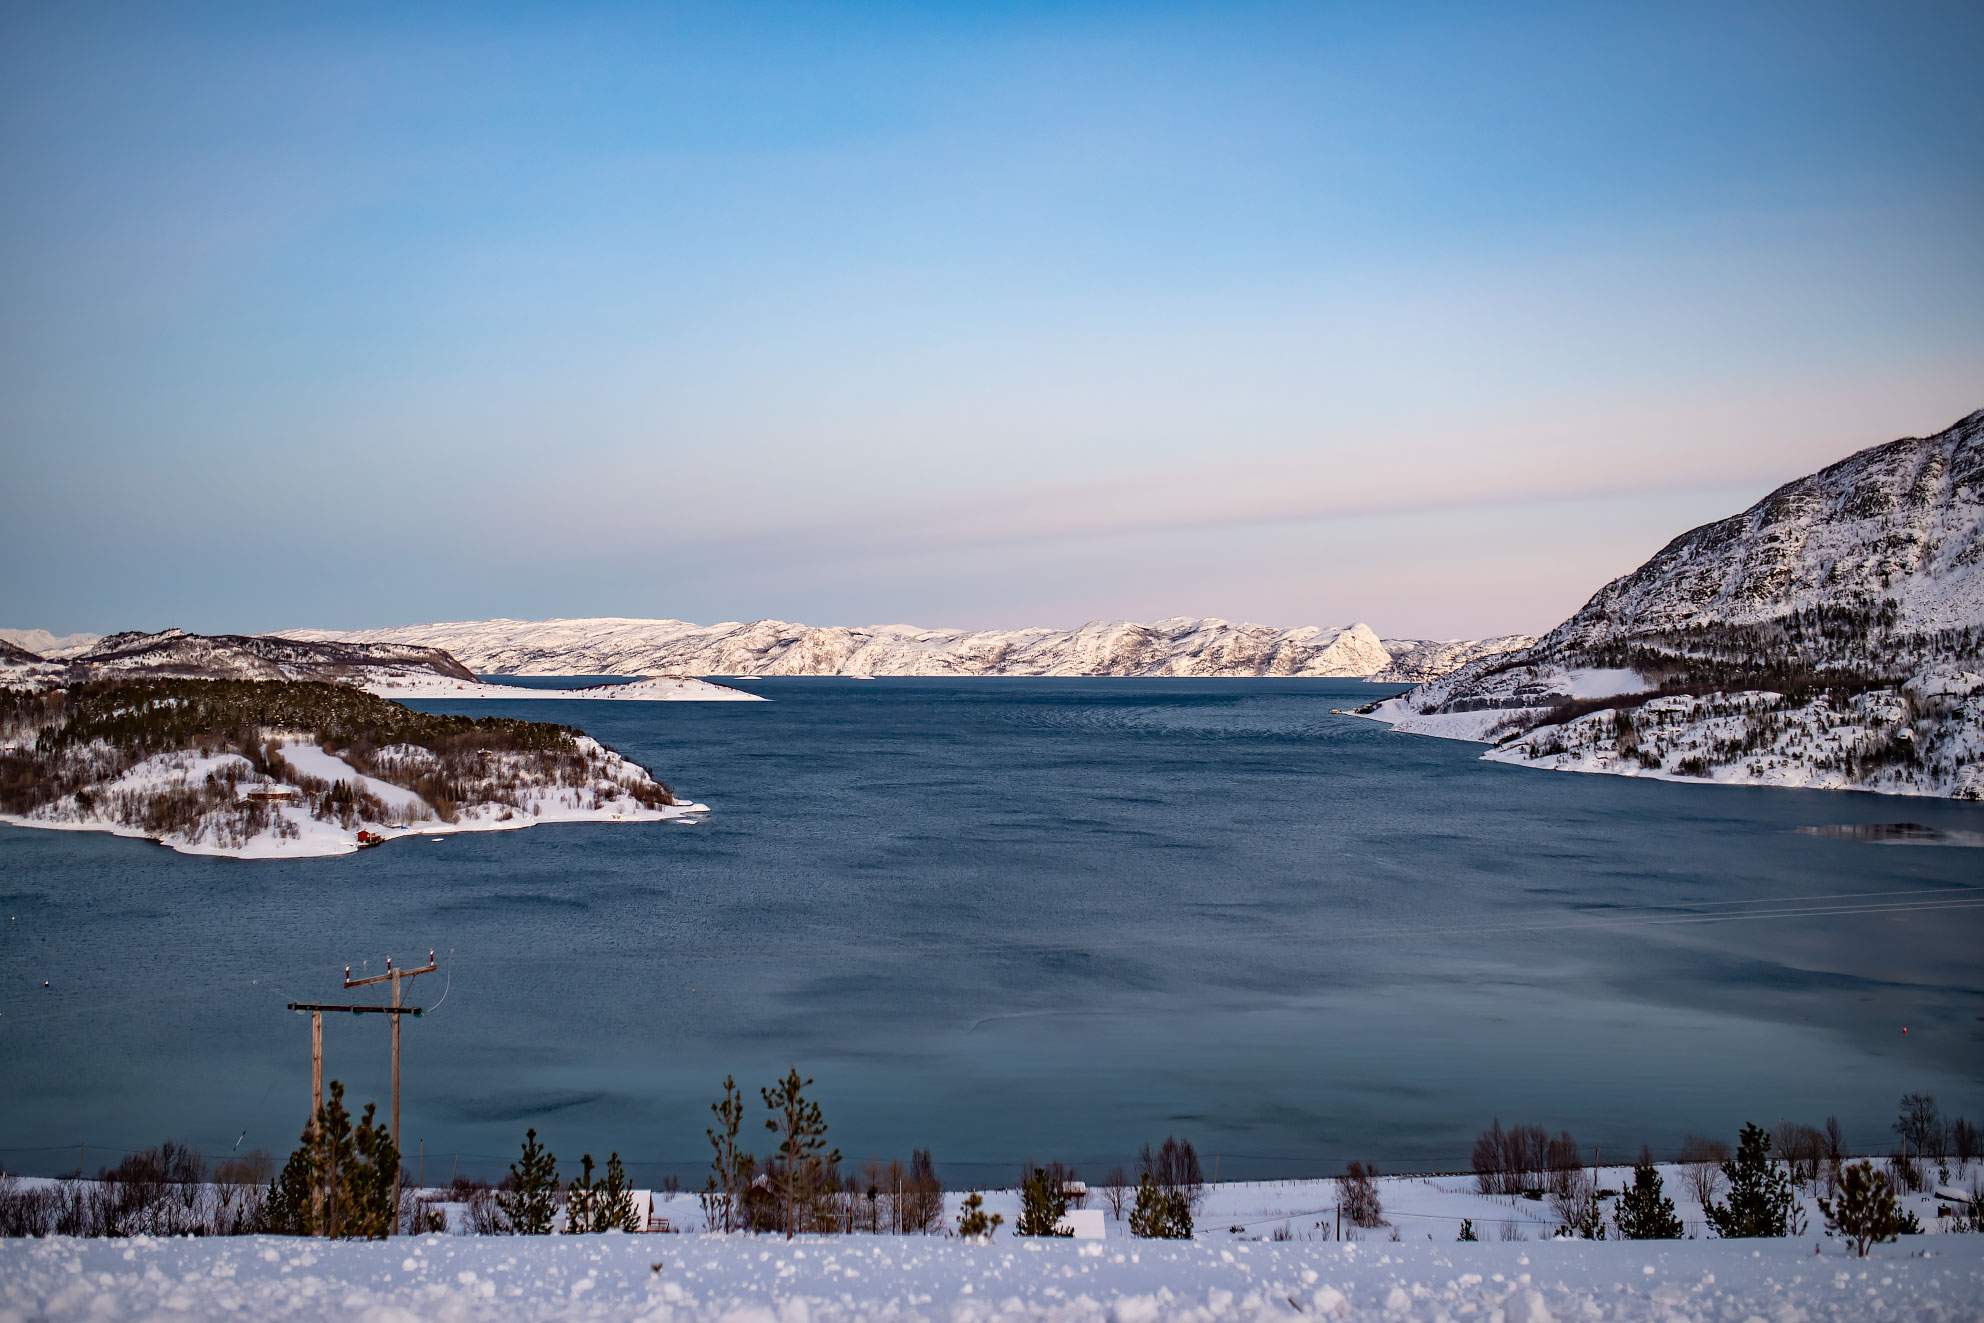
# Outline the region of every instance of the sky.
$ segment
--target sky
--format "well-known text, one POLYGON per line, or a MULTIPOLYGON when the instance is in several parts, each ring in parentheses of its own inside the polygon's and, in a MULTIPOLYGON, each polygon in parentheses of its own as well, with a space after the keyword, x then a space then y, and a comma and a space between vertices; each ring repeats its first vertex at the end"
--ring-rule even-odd
POLYGON ((175 627, 208 632, 590 615, 995 627, 1204 614, 1285 626, 1366 621, 1386 636, 1459 637, 1546 629, 1674 536, 1868 444, 1939 431, 1984 402, 1984 110, 1974 77, 1984 6, 1952 4, 847 4, 105 5, 24 1, 0 10, 0 625, 62 632, 175 627))

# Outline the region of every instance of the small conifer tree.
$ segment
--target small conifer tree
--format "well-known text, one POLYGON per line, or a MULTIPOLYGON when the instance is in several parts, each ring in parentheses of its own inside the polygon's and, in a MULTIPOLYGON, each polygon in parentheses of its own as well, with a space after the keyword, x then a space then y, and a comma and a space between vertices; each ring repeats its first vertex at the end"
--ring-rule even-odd
POLYGON ((1771 1158, 1772 1136, 1753 1124, 1744 1124, 1735 1158, 1722 1164, 1722 1172, 1730 1187, 1727 1202, 1705 1204, 1704 1215, 1719 1236, 1726 1238, 1753 1237, 1781 1237, 1791 1234, 1794 1201, 1787 1174, 1779 1170, 1771 1158))
POLYGON ((779 1193, 785 1233, 789 1240, 800 1228, 801 1208, 811 1204, 826 1188, 828 1171, 841 1161, 839 1150, 825 1151, 824 1135, 827 1129, 819 1104, 806 1098, 803 1091, 815 1082, 810 1078, 801 1079, 795 1067, 772 1088, 761 1089, 762 1100, 774 1115, 765 1122, 766 1128, 781 1137, 770 1168, 779 1193))
POLYGON ((566 1223, 564 1228, 565 1234, 590 1234, 602 1229, 597 1223, 599 1192, 592 1175, 596 1164, 588 1152, 582 1155, 581 1174, 568 1183, 566 1193, 566 1223))
POLYGON ((599 1186, 595 1208, 595 1228, 602 1232, 618 1231, 631 1233, 643 1231, 641 1212, 633 1206, 632 1190, 618 1154, 615 1150, 610 1154, 603 1183, 599 1186))
POLYGON ((970 1239, 989 1239, 1003 1222, 1003 1216, 999 1214, 988 1214, 984 1212, 982 1195, 974 1191, 967 1196, 958 1220, 957 1229, 959 1237, 970 1239))
POLYGON ((270 1232, 280 1234, 379 1239, 389 1234, 394 1222, 393 1189, 400 1159, 384 1126, 374 1121, 375 1105, 368 1103, 356 1132, 343 1100, 342 1082, 332 1080, 326 1098, 303 1132, 298 1146, 270 1187, 266 1215, 270 1232))
POLYGON ((1057 1225, 1066 1212, 1068 1198, 1046 1169, 1036 1166, 1024 1180, 1021 1191, 1021 1212, 1015 1227, 1015 1234, 1023 1236, 1056 1236, 1072 1234, 1058 1230, 1057 1225))
POLYGON ((744 1101, 731 1076, 725 1076, 723 1098, 709 1107, 718 1120, 718 1126, 705 1130, 714 1151, 711 1169, 702 1198, 706 1227, 710 1230, 728 1232, 736 1230, 742 1225, 742 1203, 755 1169, 755 1157, 740 1150, 737 1141, 744 1114, 744 1101))
POLYGON ((1471 1219, 1463 1218, 1457 1240, 1463 1242, 1474 1242, 1479 1240, 1472 1223, 1471 1219))
POLYGON ((1837 1199, 1820 1198, 1819 1205, 1829 1230, 1848 1239, 1858 1257, 1865 1257, 1871 1245, 1892 1241, 1900 1234, 1920 1230, 1911 1214, 1904 1219, 1890 1183, 1865 1161, 1845 1166, 1840 1173, 1837 1199))
POLYGON ((1676 1212, 1674 1202, 1664 1194, 1662 1179, 1652 1162, 1650 1154, 1644 1153, 1635 1167, 1633 1183, 1621 1195, 1614 1216, 1615 1224, 1621 1239, 1678 1239, 1684 1236, 1684 1227, 1676 1212))
POLYGON ((291 1155, 280 1173, 272 1180, 266 1196, 265 1215, 268 1232, 278 1235, 309 1236, 316 1233, 315 1200, 321 1187, 322 1170, 311 1128, 306 1127, 301 1144, 291 1155))
POLYGON ((1142 1238, 1167 1239, 1189 1239, 1193 1233, 1190 1200, 1183 1190, 1164 1189, 1147 1170, 1141 1177, 1129 1223, 1133 1235, 1142 1238))
POLYGON ((533 1127, 527 1133, 519 1162, 510 1166, 509 1188, 497 1194, 497 1202, 511 1234, 541 1235, 550 1233, 555 1215, 558 1180, 555 1156, 538 1143, 533 1127))
POLYGON ((393 1233, 397 1221, 396 1192, 400 1156, 383 1121, 375 1121, 376 1104, 367 1103, 351 1142, 355 1157, 344 1178, 342 1235, 352 1238, 384 1239, 393 1233))

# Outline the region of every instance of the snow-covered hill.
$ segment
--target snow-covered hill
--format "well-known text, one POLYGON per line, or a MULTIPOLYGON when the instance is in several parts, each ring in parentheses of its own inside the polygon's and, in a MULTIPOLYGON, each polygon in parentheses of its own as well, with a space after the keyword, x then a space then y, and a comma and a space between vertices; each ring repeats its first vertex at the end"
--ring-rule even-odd
POLYGON ((1370 679, 1381 682, 1423 683, 1450 673, 1481 658, 1497 656, 1527 649, 1538 641, 1537 636, 1518 634, 1479 640, 1446 640, 1442 641, 1395 639, 1382 640, 1383 645, 1391 655, 1391 663, 1382 671, 1372 675, 1370 679))
POLYGON ((1477 642, 1381 641, 1368 626, 1279 628, 1217 619, 1178 617, 1150 623, 1092 622, 1077 629, 953 630, 909 626, 817 627, 774 620, 697 625, 677 620, 606 618, 438 623, 348 632, 300 629, 285 632, 287 638, 358 643, 401 643, 443 648, 480 674, 639 674, 677 672, 702 675, 1364 677, 1382 674, 1418 679, 1486 652, 1533 642, 1526 637, 1477 642), (1409 658, 1406 671, 1398 671, 1400 652, 1409 658))
MULTIPOLYGON (((0 687, 44 689, 91 681, 172 678, 251 680, 318 680, 349 684, 380 696, 398 699, 601 699, 654 701, 763 701, 759 696, 687 676, 659 676, 621 684, 591 686, 574 690, 547 690, 485 683, 441 648, 395 643, 301 640, 263 636, 199 636, 175 629, 153 634, 127 632, 100 639, 93 647, 60 660, 37 655, 0 637, 0 687)), ((18 634, 40 634, 44 631, 9 631, 18 634)))
POLYGON ((1603 587, 1581 610, 1524 652, 1477 660, 1371 712, 1406 731, 1497 742, 1488 757, 1542 767, 1764 784, 1984 798, 1984 419, 1980 410, 1940 434, 1879 445, 1778 489, 1745 512, 1683 534, 1635 571, 1603 587))
POLYGON ((107 636, 87 651, 69 659, 71 667, 95 679, 133 677, 171 677, 258 680, 323 680, 348 681, 391 675, 415 675, 473 682, 476 676, 443 650, 418 645, 295 641, 261 636, 200 636, 172 629, 157 633, 126 632, 107 636))
POLYGON ((509 830, 549 822, 695 821, 707 807, 680 801, 644 767, 571 728, 512 720, 417 712, 346 686, 261 680, 137 679, 31 695, 0 692, 0 822, 44 829, 93 831, 154 839, 182 853, 264 858, 337 855, 395 838, 509 830))

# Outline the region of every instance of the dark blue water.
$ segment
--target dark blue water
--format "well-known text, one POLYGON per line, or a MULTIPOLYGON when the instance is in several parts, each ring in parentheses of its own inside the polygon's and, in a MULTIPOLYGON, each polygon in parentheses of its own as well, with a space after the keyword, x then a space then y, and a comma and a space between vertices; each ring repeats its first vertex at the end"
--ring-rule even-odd
MULTIPOLYGON (((1353 682, 743 680, 775 703, 435 703, 435 709, 508 712, 584 726, 715 810, 703 825, 545 826, 286 864, 206 860, 106 837, 0 828, 0 1162, 50 1172, 164 1138, 287 1151, 307 1103, 307 1020, 282 1010, 288 1000, 341 1000, 342 966, 439 950, 447 974, 421 978, 409 1000, 438 1009, 406 1027, 405 1130, 409 1155, 495 1174, 531 1125, 564 1157, 617 1148, 646 1180, 702 1167, 708 1104, 727 1072, 754 1092, 790 1063, 815 1076, 835 1142, 854 1159, 931 1148, 954 1179, 1006 1179, 1021 1160, 1059 1158, 1098 1170, 1176 1132, 1233 1175, 1324 1173, 1357 1156, 1391 1169, 1465 1166, 1469 1138, 1492 1118, 1563 1127, 1617 1155, 1754 1120, 1842 1118, 1850 1143, 1884 1144, 1898 1094, 1918 1090, 1984 1120, 1984 851, 1810 837, 1795 827, 1906 821, 1984 832, 1984 807, 1857 795, 1725 789, 1529 771, 1480 763, 1477 746, 1400 735, 1331 712, 1375 691, 1353 682)), ((385 1097, 386 1037, 381 1017, 331 1019, 326 1068, 360 1099, 385 1097)))

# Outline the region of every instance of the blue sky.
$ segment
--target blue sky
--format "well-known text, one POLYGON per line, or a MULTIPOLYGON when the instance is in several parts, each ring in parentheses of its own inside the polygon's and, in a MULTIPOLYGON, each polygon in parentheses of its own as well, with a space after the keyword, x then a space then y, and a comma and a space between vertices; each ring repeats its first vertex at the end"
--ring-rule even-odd
POLYGON ((1 624, 58 631, 177 626, 208 631, 590 614, 995 626, 1197 614, 1444 636, 1547 627, 1677 533, 1866 444, 1939 429, 1984 401, 1984 107, 1970 62, 1984 38, 1977 5, 950 5, 10 6, 0 13, 0 436, 1 624))

